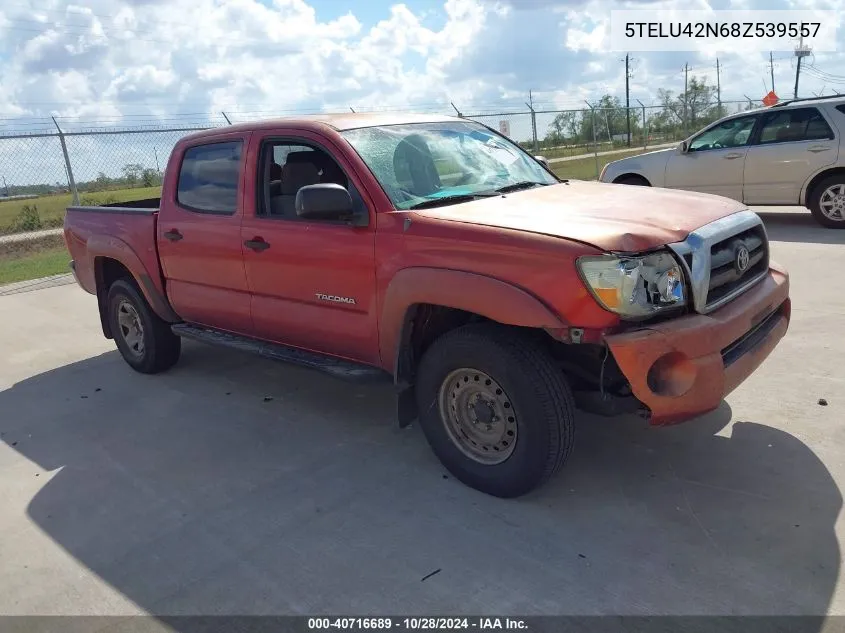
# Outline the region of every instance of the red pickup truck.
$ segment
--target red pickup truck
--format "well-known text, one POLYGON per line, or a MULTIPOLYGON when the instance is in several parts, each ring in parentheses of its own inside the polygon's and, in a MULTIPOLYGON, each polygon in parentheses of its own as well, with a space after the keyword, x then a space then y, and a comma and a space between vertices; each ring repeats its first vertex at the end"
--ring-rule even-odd
POLYGON ((160 199, 102 207, 71 207, 66 211, 65 236, 77 282, 98 298, 101 327, 131 367, 146 374, 166 370, 179 360, 181 337, 244 349, 353 380, 391 379, 397 391, 399 424, 419 420, 429 444, 447 469, 469 486, 503 498, 521 495, 545 482, 563 463, 572 449, 575 408, 610 415, 639 411, 654 424, 676 423, 708 412, 760 365, 786 333, 790 316, 788 273, 770 261, 766 231, 758 216, 735 201, 707 194, 558 179, 540 156, 535 158, 491 128, 465 119, 428 116, 347 114, 266 121, 204 131, 181 138, 169 158, 160 199))

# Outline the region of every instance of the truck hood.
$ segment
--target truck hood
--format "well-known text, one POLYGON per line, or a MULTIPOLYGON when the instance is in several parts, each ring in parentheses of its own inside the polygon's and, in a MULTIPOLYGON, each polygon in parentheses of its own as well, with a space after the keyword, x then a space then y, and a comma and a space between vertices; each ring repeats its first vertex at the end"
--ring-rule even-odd
POLYGON ((603 250, 630 252, 649 250, 666 244, 684 240, 692 230, 746 208, 743 204, 724 197, 692 192, 640 186, 608 184, 584 181, 571 181, 469 202, 413 212, 427 217, 536 233, 570 239, 589 244, 603 250))

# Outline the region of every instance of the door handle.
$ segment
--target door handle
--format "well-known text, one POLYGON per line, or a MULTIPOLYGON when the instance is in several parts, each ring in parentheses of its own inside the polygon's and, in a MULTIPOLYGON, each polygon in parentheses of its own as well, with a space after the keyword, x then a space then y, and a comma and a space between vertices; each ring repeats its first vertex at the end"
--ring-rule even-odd
POLYGON ((260 237, 256 237, 251 240, 244 241, 245 246, 257 252, 259 252, 268 249, 271 245, 260 237))
POLYGON ((183 239, 183 235, 176 229, 172 229, 163 233, 163 236, 167 239, 171 241, 178 241, 183 239))
POLYGON ((742 157, 742 153, 731 153, 723 156, 724 159, 732 160, 738 158, 742 157))
POLYGON ((815 153, 825 152, 830 150, 830 147, 826 146, 815 146, 808 148, 808 150, 807 151, 815 153))

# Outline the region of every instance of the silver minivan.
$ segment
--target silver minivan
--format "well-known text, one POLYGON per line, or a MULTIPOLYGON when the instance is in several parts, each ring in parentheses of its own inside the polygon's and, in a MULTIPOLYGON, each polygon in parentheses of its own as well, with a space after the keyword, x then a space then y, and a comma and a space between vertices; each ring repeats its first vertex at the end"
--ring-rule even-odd
POLYGON ((830 228, 845 228, 845 156, 841 142, 845 134, 845 96, 786 101, 770 107, 726 116, 686 139, 676 147, 646 153, 607 163, 598 179, 605 182, 673 188, 726 196, 749 205, 800 205, 808 207, 819 223, 830 228))

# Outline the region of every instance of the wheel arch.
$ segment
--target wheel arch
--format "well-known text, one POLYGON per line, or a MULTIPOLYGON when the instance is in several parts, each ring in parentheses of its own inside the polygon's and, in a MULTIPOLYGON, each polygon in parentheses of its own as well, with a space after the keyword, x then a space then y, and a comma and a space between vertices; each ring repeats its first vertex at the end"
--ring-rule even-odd
POLYGON ((150 274, 144 266, 141 260, 128 244, 114 237, 92 236, 87 240, 87 252, 93 261, 95 288, 103 333, 108 338, 113 338, 106 316, 108 289, 116 279, 127 278, 132 280, 155 313, 164 321, 174 323, 180 321, 163 292, 159 290, 150 274))
POLYGON ((635 179, 643 181, 647 186, 652 186, 652 184, 647 177, 640 173, 628 171, 621 174, 613 179, 611 183, 618 184, 623 180, 628 179, 635 179))
POLYGON ((806 185, 802 194, 801 203, 805 206, 809 207, 811 197, 813 196, 815 189, 823 180, 833 175, 840 175, 845 177, 845 167, 828 167, 813 176, 806 185))
POLYGON ((382 366, 393 374, 395 384, 400 393, 399 414, 400 424, 404 426, 416 417, 413 390, 417 363, 427 347, 442 334, 473 321, 489 321, 511 326, 544 330, 565 329, 566 323, 538 298, 518 286, 482 274, 453 270, 418 267, 400 270, 388 286, 381 311, 379 338, 382 366))

